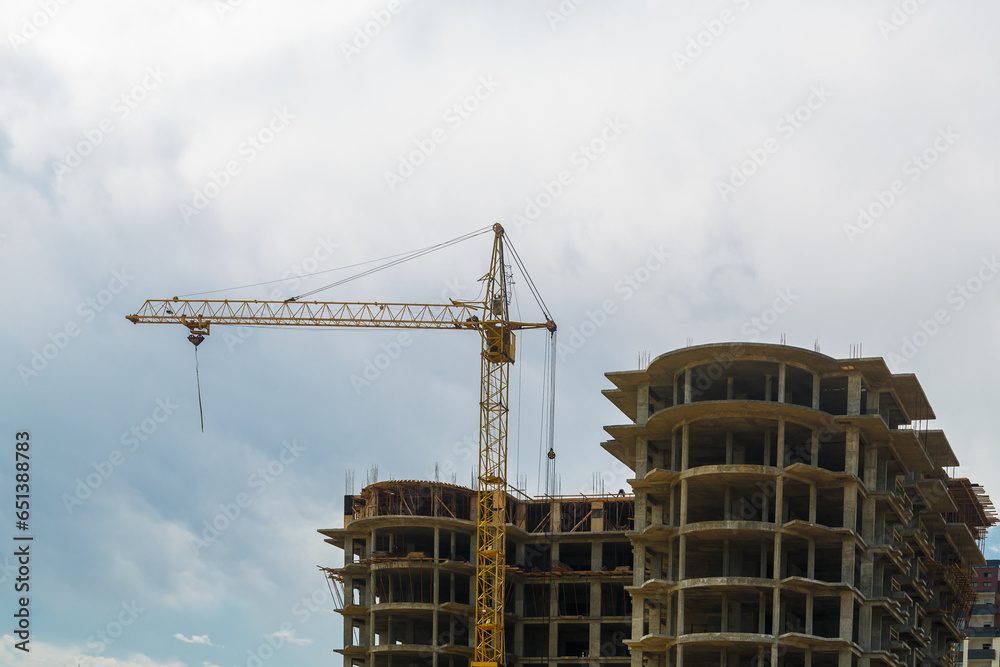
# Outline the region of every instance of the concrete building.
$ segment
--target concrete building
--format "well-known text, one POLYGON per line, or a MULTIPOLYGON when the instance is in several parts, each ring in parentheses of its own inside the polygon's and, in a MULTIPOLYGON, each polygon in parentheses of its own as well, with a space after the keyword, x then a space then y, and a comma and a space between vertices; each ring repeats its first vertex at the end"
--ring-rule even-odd
POLYGON ((915 376, 891 373, 882 359, 834 359, 812 351, 776 345, 730 344, 691 347, 659 356, 643 370, 608 373, 615 388, 604 392, 631 423, 606 428, 613 438, 602 446, 635 471, 634 571, 631 658, 633 666, 803 665, 809 667, 910 667, 955 664, 972 595, 969 579, 973 566, 985 563, 976 540, 996 518, 965 492, 968 480, 951 480, 945 469, 959 464, 943 432, 925 427, 935 415, 915 376))
MULTIPOLYGON (((389 481, 368 485, 360 495, 345 497, 344 528, 320 530, 328 542, 344 550, 345 566, 327 572, 344 587, 344 642, 341 650, 345 665, 371 667, 468 667, 473 653, 472 631, 475 594, 476 491, 438 482, 389 481)), ((629 659, 625 642, 630 633, 631 599, 625 588, 632 582, 632 550, 627 534, 633 527, 633 498, 624 496, 562 497, 543 500, 508 496, 505 642, 509 665, 628 665, 629 659)))
MULTIPOLYGON (((812 351, 776 345, 732 344, 692 347, 661 355, 642 370, 607 373, 615 388, 603 392, 629 422, 605 428, 612 437, 602 447, 634 471, 633 496, 508 498, 506 665, 632 665, 636 667, 778 666, 789 667, 944 667, 979 658, 961 646, 976 590, 969 581, 974 566, 986 565, 979 543, 996 518, 982 488, 947 474, 958 462, 943 432, 926 427, 935 416, 919 383, 912 374, 892 374, 881 359, 835 359, 812 351)), ((344 527, 319 531, 345 553, 345 566, 327 571, 344 589, 344 664, 354 667, 468 667, 472 654, 476 501, 474 490, 442 483, 393 481, 373 484, 345 499, 344 527)))
POLYGON ((1000 667, 1000 612, 997 607, 1000 600, 1000 560, 987 560, 985 565, 976 567, 972 585, 976 592, 976 599, 972 608, 966 633, 968 637, 964 643, 960 663, 973 667, 1000 667))

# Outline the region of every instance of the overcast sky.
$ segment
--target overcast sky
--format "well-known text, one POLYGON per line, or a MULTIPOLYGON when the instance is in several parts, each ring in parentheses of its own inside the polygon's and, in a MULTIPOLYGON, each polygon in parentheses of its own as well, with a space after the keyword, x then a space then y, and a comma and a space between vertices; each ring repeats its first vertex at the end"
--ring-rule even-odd
MULTIPOLYGON (((1000 371, 997 200, 1000 107, 996 31, 1000 10, 993 2, 715 0, 711 2, 465 2, 190 0, 167 2, 9 0, 0 11, 0 283, 3 288, 0 538, 14 534, 14 434, 31 432, 31 654, 13 648, 13 541, 0 550, 3 617, 0 663, 82 667, 249 665, 279 644, 268 665, 339 665, 340 624, 318 566, 341 561, 315 530, 341 526, 345 471, 355 470, 358 491, 373 464, 381 479, 434 478, 469 483, 478 426, 479 340, 473 333, 256 329, 213 332, 199 350, 205 429, 200 431, 194 353, 182 326, 134 326, 124 319, 146 300, 296 278, 215 295, 247 299, 286 298, 329 283, 351 271, 297 277, 421 248, 502 222, 560 327, 555 445, 563 493, 591 492, 595 472, 615 491, 628 478, 600 448, 604 426, 626 421, 601 394, 607 371, 637 369, 640 355, 718 341, 779 341, 845 358, 856 344, 898 372, 916 372, 963 467, 957 470, 996 494, 996 380, 1000 371), (240 500, 239 515, 214 537, 205 527, 240 500)), ((430 301, 476 297, 490 257, 486 235, 315 296, 327 300, 430 301)), ((537 491, 545 333, 524 332, 513 371, 509 476, 537 491)), ((515 301, 525 319, 540 316, 520 276, 515 301)))

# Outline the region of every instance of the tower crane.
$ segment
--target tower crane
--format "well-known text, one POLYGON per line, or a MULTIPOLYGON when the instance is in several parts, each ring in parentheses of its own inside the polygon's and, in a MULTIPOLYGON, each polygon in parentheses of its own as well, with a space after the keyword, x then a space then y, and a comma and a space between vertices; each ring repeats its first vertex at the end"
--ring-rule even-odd
MULTIPOLYGON (((283 301, 201 300, 179 299, 147 300, 137 313, 125 318, 135 324, 164 323, 182 324, 190 331, 189 340, 197 346, 215 325, 260 326, 306 326, 364 328, 437 329, 478 331, 482 338, 476 573, 475 645, 472 667, 498 667, 504 665, 504 590, 509 366, 515 361, 515 330, 546 329, 554 336, 557 326, 543 307, 544 322, 520 322, 510 320, 505 259, 504 229, 495 223, 492 255, 489 272, 483 278, 486 284, 484 300, 443 304, 431 304, 300 301, 295 299, 283 301)), ((521 265, 515 251, 514 258, 521 265)))

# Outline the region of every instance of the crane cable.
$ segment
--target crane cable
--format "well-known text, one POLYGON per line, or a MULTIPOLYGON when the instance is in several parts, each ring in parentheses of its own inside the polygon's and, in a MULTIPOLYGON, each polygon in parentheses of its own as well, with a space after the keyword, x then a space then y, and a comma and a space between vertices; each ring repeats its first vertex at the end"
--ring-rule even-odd
POLYGON ((438 244, 414 251, 400 258, 379 266, 361 272, 324 286, 287 299, 287 301, 296 301, 301 299, 371 274, 444 248, 488 232, 492 231, 492 227, 487 227, 438 244))
POLYGON ((516 263, 525 279, 530 291, 547 319, 551 320, 550 312, 533 281, 524 266, 515 248, 508 239, 506 244, 509 248, 516 263))
POLYGON ((296 300, 314 293, 349 281, 409 260, 487 232, 492 230, 492 227, 486 227, 445 242, 419 249, 352 264, 310 273, 305 276, 296 276, 288 278, 283 278, 244 285, 181 295, 180 298, 186 298, 256 287, 294 280, 302 278, 353 268, 387 260, 397 260, 355 275, 314 291, 294 297, 289 300, 296 300))
POLYGON ((187 337, 188 339, 194 346, 196 365, 196 378, 199 410, 201 423, 201 430, 204 434, 204 423, 202 401, 200 386, 200 378, 198 352, 198 347, 204 339, 204 335, 192 334, 187 337))

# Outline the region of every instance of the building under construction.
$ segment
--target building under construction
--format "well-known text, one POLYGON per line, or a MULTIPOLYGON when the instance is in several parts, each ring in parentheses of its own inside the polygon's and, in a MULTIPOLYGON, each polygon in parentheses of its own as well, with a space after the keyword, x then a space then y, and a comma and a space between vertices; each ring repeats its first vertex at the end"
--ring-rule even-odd
MULTIPOLYGON (((369 484, 360 495, 346 496, 344 528, 319 531, 344 552, 345 567, 327 571, 343 587, 344 645, 344 665, 371 667, 468 667, 473 654, 472 620, 475 598, 476 491, 439 482, 391 481, 369 484)), ((633 526, 633 497, 617 496, 554 498, 539 500, 507 496, 507 594, 505 598, 507 665, 549 664, 549 656, 561 656, 558 665, 629 664, 629 654, 625 644, 631 633, 632 546, 628 536, 633 526)))
MULTIPOLYGON (((603 392, 630 422, 605 428, 612 437, 602 447, 634 471, 633 496, 507 498, 506 664, 678 666, 941 667, 954 665, 974 596, 969 580, 974 566, 984 564, 980 542, 997 517, 981 488, 947 473, 959 464, 943 432, 926 427, 936 417, 914 375, 891 373, 882 359, 835 359, 812 351, 776 345, 729 344, 691 347, 662 355, 640 370, 606 374, 615 387, 603 392)), ((444 483, 382 481, 345 500, 345 527, 319 531, 345 553, 345 566, 327 572, 344 586, 344 665, 468 667, 472 654, 471 622, 475 593, 476 492, 444 483)))

